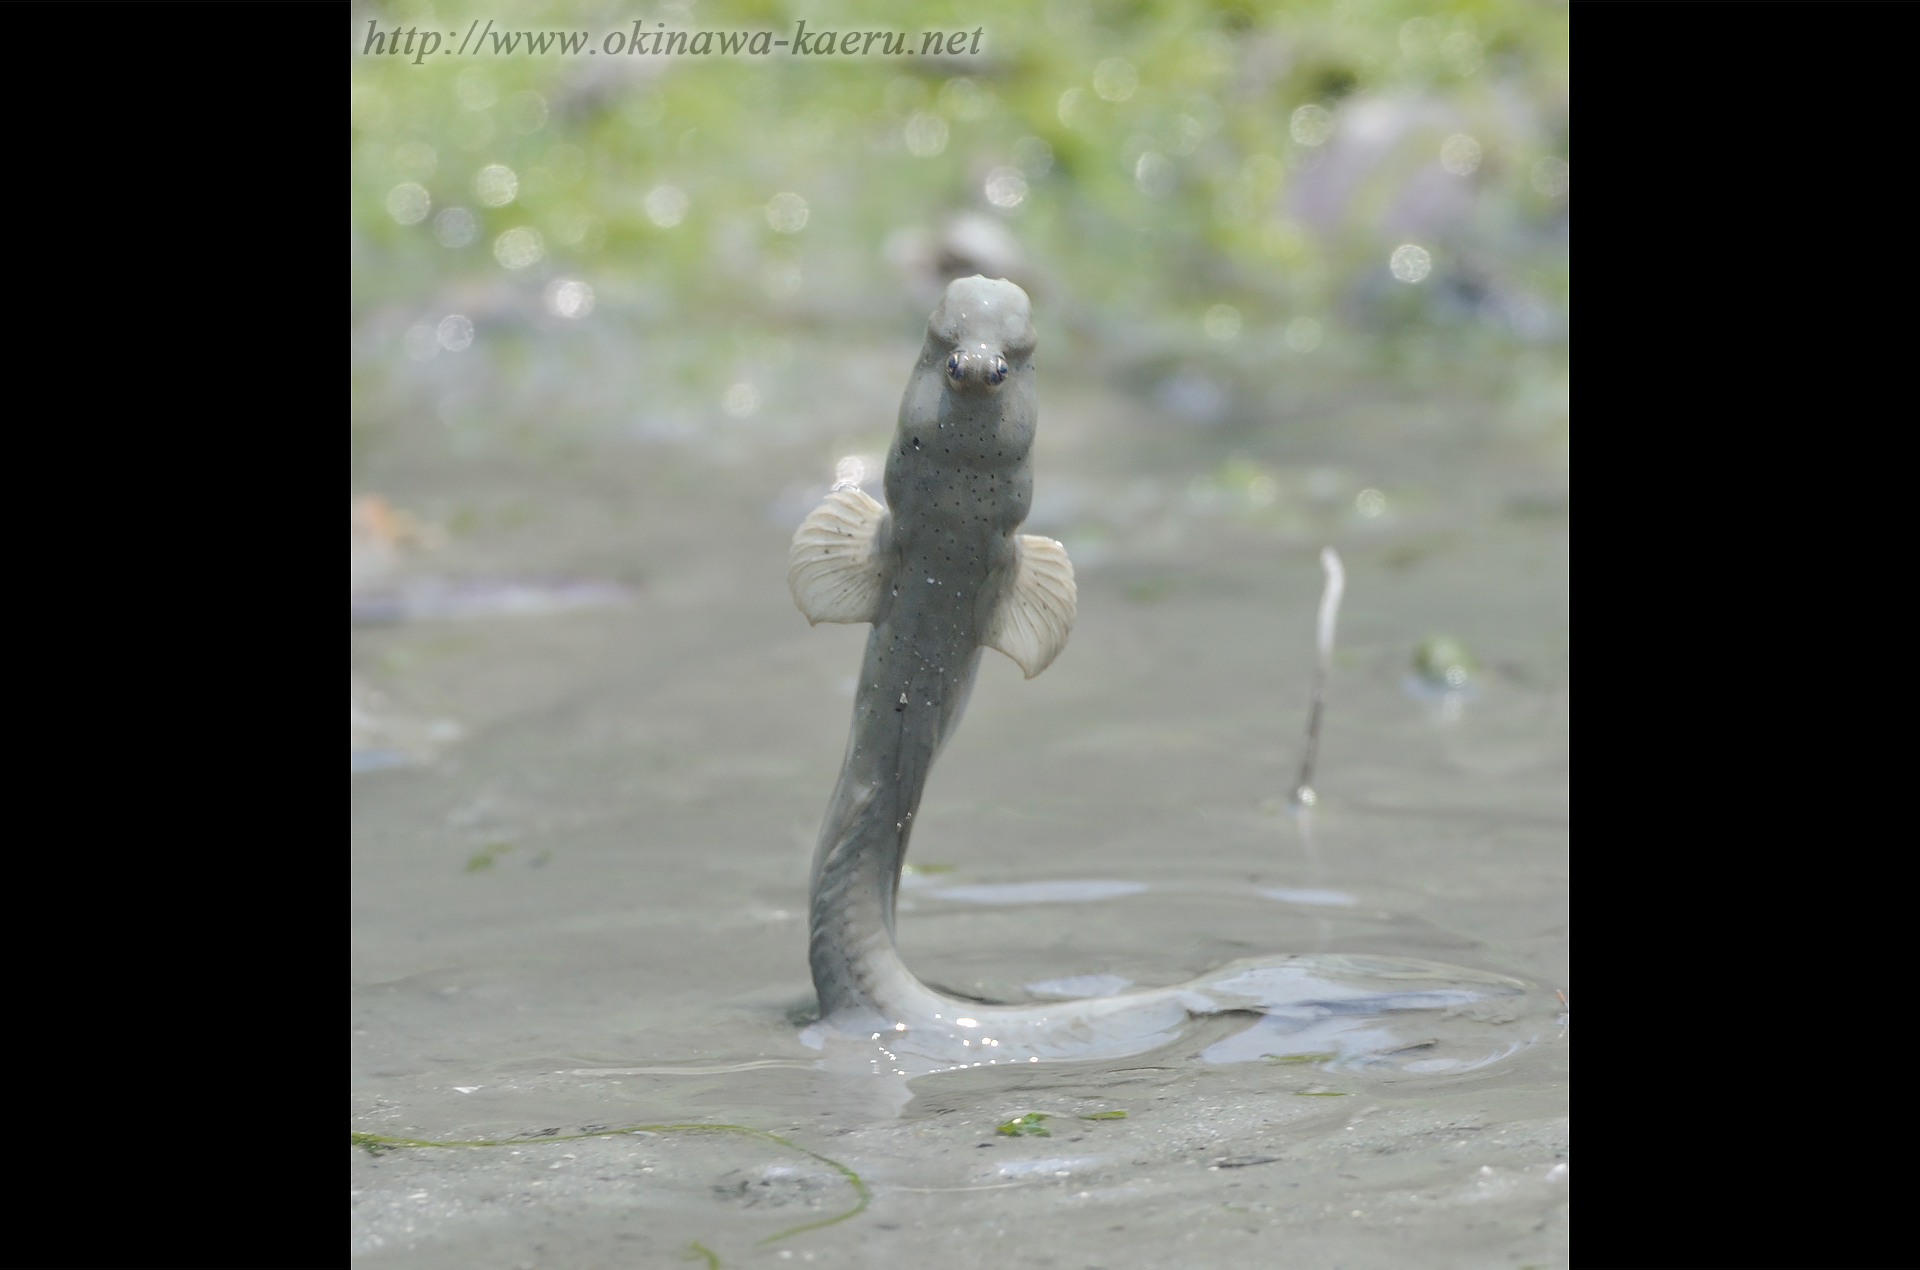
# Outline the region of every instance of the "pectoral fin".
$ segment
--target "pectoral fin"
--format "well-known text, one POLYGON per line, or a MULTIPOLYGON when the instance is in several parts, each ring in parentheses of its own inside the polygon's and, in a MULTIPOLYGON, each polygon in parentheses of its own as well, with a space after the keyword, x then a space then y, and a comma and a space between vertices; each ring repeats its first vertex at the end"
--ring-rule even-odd
POLYGON ((1032 535, 1018 535, 1015 540, 1018 556, 1014 582, 992 616, 983 644, 1010 656, 1030 679, 1044 670, 1066 645, 1076 611, 1077 596, 1072 565, 1063 546, 1054 540, 1032 535))
POLYGON ((877 616, 883 580, 874 557, 877 533, 886 513, 884 506, 856 487, 833 491, 802 523, 792 539, 788 573, 789 587, 798 607, 811 624, 870 622, 877 616))

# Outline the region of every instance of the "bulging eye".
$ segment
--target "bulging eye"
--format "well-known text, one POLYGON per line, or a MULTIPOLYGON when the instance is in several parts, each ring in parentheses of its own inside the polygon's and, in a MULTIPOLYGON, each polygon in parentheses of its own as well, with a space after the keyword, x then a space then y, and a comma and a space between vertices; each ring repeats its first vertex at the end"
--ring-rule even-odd
POLYGON ((962 363, 958 352, 949 355, 946 364, 947 373, 954 379, 959 380, 962 376, 962 363))
POLYGON ((1005 379, 1008 373, 1008 366, 1003 358, 995 357, 987 373, 987 379, 990 384, 997 385, 1005 379))

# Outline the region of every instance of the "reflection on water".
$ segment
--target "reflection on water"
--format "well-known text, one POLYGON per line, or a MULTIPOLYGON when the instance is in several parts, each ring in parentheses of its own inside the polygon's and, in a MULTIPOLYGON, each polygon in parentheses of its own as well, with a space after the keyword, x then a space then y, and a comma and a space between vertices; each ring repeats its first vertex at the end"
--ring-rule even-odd
POLYGON ((1293 959, 1283 964, 1258 966, 1211 981, 1218 991, 1256 1001, 1262 1017, 1251 1027, 1202 1050, 1203 1061, 1218 1064, 1255 1061, 1264 1058, 1324 1060, 1329 1067, 1375 1066, 1434 1072, 1477 1067, 1513 1053, 1535 1040, 1534 1017, 1522 983, 1499 976, 1474 975, 1446 966, 1394 959, 1335 957, 1293 959))
POLYGON ((1357 903, 1356 898, 1345 892, 1333 890, 1304 888, 1267 888, 1258 892, 1263 896, 1280 901, 1298 904, 1324 906, 1351 906, 1357 903))
POLYGON ((1448 1046, 1455 1053, 1443 1053, 1440 1039, 1424 1035, 1418 1021, 1396 1028, 1380 1026, 1377 1018, 1343 1017, 1324 1011, 1271 1011, 1246 1031, 1207 1047, 1201 1054, 1202 1061, 1214 1064, 1244 1063, 1265 1059, 1312 1062, 1329 1070, 1345 1070, 1360 1066, 1388 1065, 1408 1074, 1432 1075, 1473 1070, 1512 1056, 1536 1038, 1452 1038, 1448 1046))
POLYGON ((1149 889, 1145 883, 1110 880, 1057 880, 1021 883, 972 885, 941 888, 930 892, 931 897, 985 904, 1028 904, 1089 901, 1138 894, 1149 889))

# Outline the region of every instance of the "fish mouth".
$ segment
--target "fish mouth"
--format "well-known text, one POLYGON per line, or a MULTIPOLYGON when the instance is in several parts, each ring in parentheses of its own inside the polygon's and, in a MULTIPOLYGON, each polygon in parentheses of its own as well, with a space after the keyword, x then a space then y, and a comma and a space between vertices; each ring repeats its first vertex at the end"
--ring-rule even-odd
POLYGON ((1009 364, 1002 351, 989 345, 980 345, 954 348, 945 360, 944 372, 951 387, 990 390, 999 388, 1011 374, 1009 364))

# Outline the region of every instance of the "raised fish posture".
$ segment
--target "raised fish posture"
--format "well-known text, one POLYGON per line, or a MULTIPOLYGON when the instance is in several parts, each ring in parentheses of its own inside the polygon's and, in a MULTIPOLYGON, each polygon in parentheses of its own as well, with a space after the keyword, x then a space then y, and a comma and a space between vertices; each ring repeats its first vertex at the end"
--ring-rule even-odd
MULTIPOLYGON (((1477 1008, 1524 991, 1518 980, 1403 959, 1304 956, 1235 963, 1185 984, 1143 992, 1042 1005, 988 1005, 954 998, 923 985, 904 965, 894 945, 894 904, 911 830, 931 763, 961 717, 983 647, 1004 652, 1031 678, 1046 668, 1066 645, 1077 605, 1072 565, 1059 542, 1016 532, 1030 510, 1037 401, 1032 357, 1036 341, 1027 294, 1011 283, 976 276, 953 281, 928 321, 926 339, 906 389, 885 471, 885 507, 854 486, 835 488, 794 535, 787 578, 796 603, 810 622, 871 623, 843 768, 828 809, 812 868, 810 958, 822 1019, 804 1038, 817 1045, 832 1035, 868 1042, 874 1071, 905 1074, 980 1064, 1105 1057, 1141 1052, 1175 1040, 1193 1017, 1235 1011, 1260 1013, 1277 1053, 1327 1052, 1359 1058, 1409 1046, 1378 1025, 1386 1011, 1477 1008)), ((1479 1043, 1454 1060, 1422 1041, 1415 1056, 1429 1071, 1474 1064, 1498 1054, 1479 1043)))

